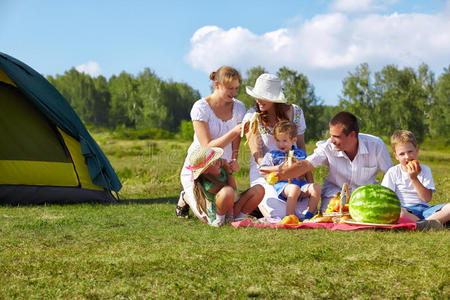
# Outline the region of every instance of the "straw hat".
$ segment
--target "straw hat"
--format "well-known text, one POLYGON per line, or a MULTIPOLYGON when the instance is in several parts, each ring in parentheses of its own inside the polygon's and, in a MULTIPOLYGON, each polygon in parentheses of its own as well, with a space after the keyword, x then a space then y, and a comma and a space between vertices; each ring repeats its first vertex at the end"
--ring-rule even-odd
POLYGON ((200 146, 191 153, 189 157, 189 165, 185 167, 192 172, 191 181, 195 180, 213 163, 221 157, 223 153, 223 149, 216 147, 209 148, 200 146))
POLYGON ((276 76, 272 74, 264 73, 257 78, 254 88, 246 85, 246 92, 252 97, 272 102, 277 103, 288 103, 281 89, 281 83, 280 79, 276 76))

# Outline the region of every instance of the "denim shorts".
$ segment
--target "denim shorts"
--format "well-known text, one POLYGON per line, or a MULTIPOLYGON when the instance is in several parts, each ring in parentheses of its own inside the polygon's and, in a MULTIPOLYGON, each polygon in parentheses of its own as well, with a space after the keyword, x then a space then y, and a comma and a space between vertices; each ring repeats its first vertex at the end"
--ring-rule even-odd
POLYGON ((430 206, 422 204, 416 204, 418 205, 408 206, 403 207, 409 212, 413 214, 419 218, 420 219, 426 219, 433 214, 442 208, 446 204, 441 204, 433 206, 430 206))
MULTIPOLYGON (((288 182, 287 180, 283 180, 274 184, 274 186, 273 186, 277 194, 279 199, 283 201, 287 201, 287 199, 283 194, 285 186, 289 183, 288 182)), ((295 178, 293 179, 291 179, 291 184, 294 184, 300 187, 302 193, 301 193, 299 197, 299 200, 302 196, 303 191, 304 192, 307 191, 303 187, 307 185, 309 183, 305 180, 301 181, 295 178)))

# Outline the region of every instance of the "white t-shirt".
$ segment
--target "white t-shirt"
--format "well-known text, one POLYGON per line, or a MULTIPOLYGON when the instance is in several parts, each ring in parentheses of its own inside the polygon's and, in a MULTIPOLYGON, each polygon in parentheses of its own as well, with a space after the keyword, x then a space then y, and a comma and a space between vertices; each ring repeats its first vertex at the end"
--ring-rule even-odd
MULTIPOLYGON (((223 136, 236 126, 237 124, 241 123, 246 111, 245 105, 241 101, 234 99, 232 115, 231 119, 224 121, 217 117, 205 98, 203 98, 195 102, 191 110, 191 117, 192 121, 202 121, 207 123, 209 128, 211 140, 219 138, 223 136)), ((230 143, 223 148, 224 152, 222 158, 230 161, 232 157, 232 145, 230 143)), ((201 145, 197 137, 194 132, 193 142, 189 148, 188 155, 196 148, 201 145)))
POLYGON ((330 139, 317 142, 315 152, 306 158, 315 168, 321 165, 327 165, 329 168, 329 175, 325 180, 322 189, 322 202, 321 211, 325 210, 329 201, 336 193, 341 191, 343 184, 347 183, 351 192, 359 186, 376 183, 376 177, 379 169, 385 174, 393 164, 386 146, 382 139, 368 134, 358 133, 358 151, 353 160, 350 160, 344 151, 336 151, 330 139))
MULTIPOLYGON (((382 185, 389 188, 395 192, 399 198, 403 207, 413 206, 418 204, 429 205, 429 204, 420 198, 413 185, 409 177, 408 172, 402 171, 400 163, 388 170, 384 177, 382 181, 382 185)), ((426 188, 431 190, 433 194, 436 190, 432 176, 431 170, 427 165, 420 164, 421 169, 422 169, 417 178, 422 185, 426 188)))

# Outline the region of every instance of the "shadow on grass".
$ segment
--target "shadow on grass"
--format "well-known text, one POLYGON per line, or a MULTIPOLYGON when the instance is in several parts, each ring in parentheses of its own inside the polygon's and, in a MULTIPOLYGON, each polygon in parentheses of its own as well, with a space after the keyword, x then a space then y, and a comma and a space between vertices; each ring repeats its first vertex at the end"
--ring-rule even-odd
POLYGON ((176 204, 178 201, 178 196, 173 196, 175 197, 152 198, 134 199, 122 199, 112 204, 119 204, 117 205, 126 204, 176 204))
POLYGON ((41 201, 36 203, 30 202, 20 202, 22 203, 4 201, 0 201, 0 207, 11 207, 20 206, 25 207, 40 206, 55 205, 66 206, 82 204, 103 205, 117 205, 140 204, 144 205, 149 204, 177 204, 178 200, 178 196, 172 196, 174 197, 153 198, 131 199, 123 199, 111 201, 91 201, 87 200, 81 201, 41 201))

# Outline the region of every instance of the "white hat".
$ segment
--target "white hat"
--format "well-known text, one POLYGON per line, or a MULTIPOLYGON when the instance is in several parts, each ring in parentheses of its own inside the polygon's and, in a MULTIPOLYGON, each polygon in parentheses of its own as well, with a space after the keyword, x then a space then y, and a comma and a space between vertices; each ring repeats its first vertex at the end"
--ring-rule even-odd
POLYGON ((288 103, 281 89, 281 83, 280 79, 276 76, 272 74, 264 73, 257 78, 254 89, 253 87, 246 86, 246 92, 252 97, 272 102, 279 103, 288 103))
POLYGON ((223 149, 218 147, 214 147, 210 148, 200 146, 191 153, 189 157, 189 165, 185 167, 192 172, 191 181, 196 179, 213 163, 221 157, 223 153, 223 149))

